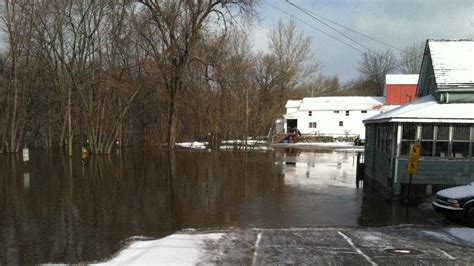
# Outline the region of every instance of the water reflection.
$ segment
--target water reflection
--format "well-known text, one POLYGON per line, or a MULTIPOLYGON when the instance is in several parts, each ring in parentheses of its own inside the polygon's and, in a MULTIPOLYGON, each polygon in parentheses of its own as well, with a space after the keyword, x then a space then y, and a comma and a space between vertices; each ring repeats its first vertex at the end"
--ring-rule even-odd
POLYGON ((27 264, 53 262, 66 262, 73 263, 103 259, 110 256, 123 245, 122 241, 132 235, 161 237, 185 227, 203 228, 242 224, 241 218, 227 212, 227 208, 247 197, 264 193, 268 190, 278 190, 282 183, 282 176, 273 163, 270 156, 265 154, 188 152, 156 153, 127 152, 119 155, 94 157, 89 160, 72 159, 50 153, 44 154, 32 153, 30 162, 24 164, 18 156, 2 156, 0 163, 0 264, 27 264), (24 173, 30 173, 28 189, 25 189, 24 173))
MULTIPOLYGON (((21 157, 0 155, 0 207, 0 264, 75 263, 102 260, 112 255, 124 245, 123 240, 133 236, 162 237, 184 228, 259 227, 335 226, 348 225, 387 225, 407 222, 404 209, 390 204, 355 187, 356 153, 349 151, 281 149, 273 153, 245 152, 212 152, 198 151, 146 152, 125 151, 111 156, 99 156, 84 160, 59 156, 60 152, 31 152, 29 163, 22 162, 21 157)), ((410 223, 427 223, 427 214, 415 210, 410 213, 410 223)))
POLYGON ((356 160, 356 153, 351 151, 321 150, 315 149, 311 150, 291 149, 283 149, 281 148, 276 150, 276 161, 284 164, 283 172, 285 176, 285 184, 305 189, 310 189, 321 188, 329 186, 341 186, 351 188, 355 188, 356 160))

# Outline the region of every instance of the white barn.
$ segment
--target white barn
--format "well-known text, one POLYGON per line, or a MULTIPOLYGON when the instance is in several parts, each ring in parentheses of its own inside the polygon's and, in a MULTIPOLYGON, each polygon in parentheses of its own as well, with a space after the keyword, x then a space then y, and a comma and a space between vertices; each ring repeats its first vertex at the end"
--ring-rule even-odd
POLYGON ((387 110, 388 106, 384 106, 385 101, 385 97, 339 96, 341 97, 321 97, 303 98, 303 100, 289 100, 286 105, 286 110, 284 127, 285 131, 295 127, 303 134, 338 136, 355 136, 359 135, 361 139, 365 139, 365 128, 362 121, 387 110))

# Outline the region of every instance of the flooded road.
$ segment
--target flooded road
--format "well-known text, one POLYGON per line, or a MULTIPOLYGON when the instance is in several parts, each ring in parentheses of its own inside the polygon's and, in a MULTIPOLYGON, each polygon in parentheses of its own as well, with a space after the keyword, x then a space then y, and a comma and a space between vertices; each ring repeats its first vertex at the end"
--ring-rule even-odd
POLYGON ((317 226, 379 226, 403 223, 426 223, 439 218, 432 211, 413 208, 407 212, 405 208, 392 206, 376 196, 355 187, 356 155, 353 151, 278 149, 272 152, 215 152, 197 151, 147 152, 126 150, 110 156, 98 156, 85 160, 61 156, 56 152, 35 151, 31 153, 30 162, 24 163, 19 156, 0 155, 0 264, 67 263, 73 263, 103 260, 113 255, 124 245, 123 241, 133 236, 160 238, 183 228, 266 227, 273 228, 317 226))

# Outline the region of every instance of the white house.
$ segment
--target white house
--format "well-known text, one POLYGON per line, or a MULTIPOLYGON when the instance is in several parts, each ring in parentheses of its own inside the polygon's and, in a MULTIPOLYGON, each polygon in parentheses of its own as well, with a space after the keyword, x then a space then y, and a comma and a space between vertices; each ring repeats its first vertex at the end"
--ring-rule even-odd
POLYGON ((286 103, 285 126, 285 130, 296 127, 303 134, 325 135, 336 136, 360 136, 360 138, 365 139, 365 129, 362 121, 380 113, 387 109, 384 107, 385 97, 340 96, 342 97, 325 97, 303 98, 303 100, 291 100, 286 103))

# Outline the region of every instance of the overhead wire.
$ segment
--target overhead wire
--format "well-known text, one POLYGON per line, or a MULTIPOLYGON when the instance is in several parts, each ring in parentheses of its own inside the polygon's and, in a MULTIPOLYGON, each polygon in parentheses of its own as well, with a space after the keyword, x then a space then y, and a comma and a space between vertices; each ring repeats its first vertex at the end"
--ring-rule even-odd
POLYGON ((322 33, 335 40, 359 52, 362 54, 365 54, 366 52, 342 40, 325 31, 320 29, 309 23, 304 20, 303 20, 284 10, 270 3, 266 3, 266 4, 275 9, 281 12, 306 25, 317 31, 322 33))
MULTIPOLYGON (((318 31, 342 43, 363 54, 367 54, 368 53, 340 39, 325 31, 320 29, 309 23, 278 7, 272 4, 267 2, 266 4, 279 11, 305 24, 313 29, 318 31)), ((425 55, 419 55, 398 64, 386 70, 386 71, 390 71, 396 69, 405 64, 419 59, 425 55)), ((323 94, 339 91, 341 91, 350 87, 354 85, 350 83, 345 85, 344 85, 329 91, 324 91, 323 94)), ((322 21, 312 15, 307 13, 310 11, 304 11, 294 4, 286 0, 286 2, 294 6, 310 16, 319 21, 322 21)), ((358 82, 363 82, 371 80, 381 73, 375 73, 375 74, 364 79, 358 82)), ((345 37, 347 38, 356 43, 357 43, 369 51, 371 51, 371 49, 361 44, 349 37, 345 37)), ((402 51, 394 46, 387 44, 385 44, 396 50, 402 51)), ((328 23, 322 22, 325 26, 328 23)), ((333 28, 331 25, 327 27, 333 28)), ((344 37, 348 35, 343 34, 344 37)), ((382 41, 377 41, 382 43, 382 41)), ((338 33, 340 32, 336 30, 338 33)))
POLYGON ((286 1, 287 3, 293 6, 302 12, 319 22, 325 26, 331 29, 344 37, 349 40, 363 48, 367 50, 367 51, 371 51, 371 49, 363 44, 352 38, 346 34, 340 31, 336 28, 321 20, 309 12, 305 9, 298 6, 287 0, 286 1))
POLYGON ((299 9, 303 9, 308 13, 312 14, 312 15, 323 19, 338 26, 355 33, 368 39, 391 48, 403 53, 407 53, 407 52, 392 45, 386 42, 382 41, 349 27, 316 13, 315 12, 303 7, 299 6, 298 5, 293 3, 288 0, 286 0, 287 3, 299 9))

